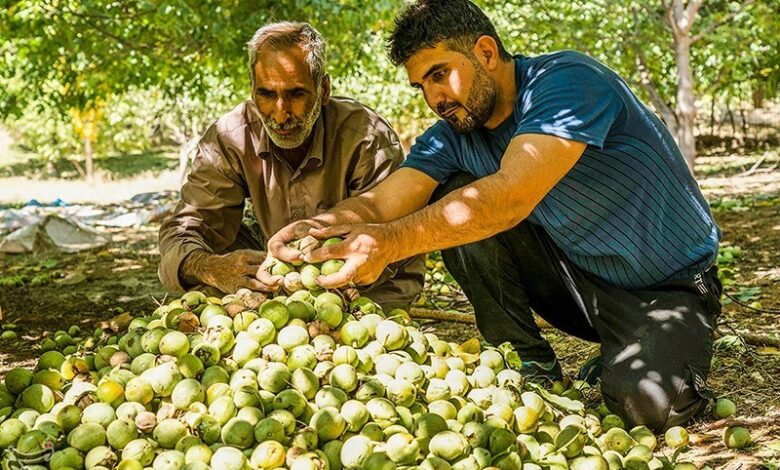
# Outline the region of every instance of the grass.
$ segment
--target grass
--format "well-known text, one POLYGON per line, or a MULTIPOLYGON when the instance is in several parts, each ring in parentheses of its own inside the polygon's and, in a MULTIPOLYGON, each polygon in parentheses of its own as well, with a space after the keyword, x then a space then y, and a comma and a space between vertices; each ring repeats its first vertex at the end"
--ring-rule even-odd
MULTIPOLYGON (((13 147, 9 147, 9 152, 0 159, 0 176, 5 178, 22 177, 33 179, 61 179, 72 180, 81 178, 76 166, 79 165, 83 168, 84 163, 82 159, 63 157, 53 160, 43 159, 36 155, 13 147)), ((158 150, 127 154, 114 155, 94 158, 95 173, 102 173, 105 179, 115 180, 135 177, 146 173, 159 174, 171 170, 175 170, 178 166, 178 153, 169 149, 158 150)))
MULTIPOLYGON (((70 203, 93 202, 106 204, 119 202, 139 193, 177 189, 181 186, 178 174, 178 153, 168 149, 95 158, 95 170, 94 181, 90 184, 84 181, 77 170, 73 160, 65 157, 49 162, 33 154, 25 152, 17 147, 10 146, 0 155, 0 206, 12 207, 21 205, 34 198, 41 202, 51 202, 58 198, 70 203)), ((83 160, 77 163, 83 167, 83 160)))
POLYGON ((761 151, 741 154, 731 154, 721 155, 717 154, 703 155, 699 156, 696 162, 696 176, 699 178, 710 177, 725 177, 734 176, 740 174, 761 172, 764 169, 780 164, 780 148, 773 148, 761 151))

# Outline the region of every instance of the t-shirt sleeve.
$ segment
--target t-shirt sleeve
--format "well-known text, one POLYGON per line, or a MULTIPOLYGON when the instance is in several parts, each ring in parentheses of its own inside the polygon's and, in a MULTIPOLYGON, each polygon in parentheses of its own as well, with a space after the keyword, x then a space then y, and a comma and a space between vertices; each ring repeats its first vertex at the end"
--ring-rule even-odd
POLYGON ((457 141, 450 130, 446 128, 447 124, 441 120, 416 139, 401 167, 413 168, 426 174, 442 185, 451 174, 461 170, 457 157, 457 141))
POLYGON ((554 62, 546 64, 532 77, 521 99, 522 117, 516 128, 514 135, 533 133, 552 135, 602 148, 613 124, 623 108, 623 102, 618 92, 613 86, 614 79, 608 69, 601 70, 593 65, 570 59, 561 58, 554 62))

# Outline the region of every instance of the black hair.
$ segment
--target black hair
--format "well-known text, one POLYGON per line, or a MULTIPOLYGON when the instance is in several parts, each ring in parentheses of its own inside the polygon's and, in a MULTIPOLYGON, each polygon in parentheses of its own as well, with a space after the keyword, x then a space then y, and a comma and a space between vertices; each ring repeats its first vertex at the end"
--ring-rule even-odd
POLYGON ((471 55, 475 43, 482 36, 490 36, 496 41, 501 60, 510 60, 511 56, 504 47, 491 21, 481 9, 468 0, 418 0, 405 9, 395 20, 395 28, 388 39, 387 43, 390 60, 396 65, 402 64, 421 49, 432 48, 443 41, 449 49, 471 55))

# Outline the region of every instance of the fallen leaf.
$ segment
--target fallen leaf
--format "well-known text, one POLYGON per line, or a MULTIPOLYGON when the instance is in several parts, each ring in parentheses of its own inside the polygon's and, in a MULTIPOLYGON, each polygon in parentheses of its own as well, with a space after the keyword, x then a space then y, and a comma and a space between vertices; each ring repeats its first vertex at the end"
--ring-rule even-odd
POLYGON ((757 348, 757 353, 763 355, 780 355, 780 349, 775 347, 762 347, 758 349, 757 348))
POLYGON ((766 443, 765 446, 770 450, 776 453, 780 453, 780 440, 776 441, 774 441, 766 443))
POLYGON ((101 322, 98 326, 102 329, 110 329, 115 332, 120 332, 126 330, 133 318, 134 317, 130 314, 126 312, 121 314, 117 315, 110 320, 106 322, 101 322))
POLYGON ((135 288, 139 286, 140 285, 140 281, 135 277, 128 277, 119 282, 121 283, 120 284, 125 287, 130 288, 135 288))
POLYGON ((58 261, 55 259, 48 259, 41 264, 44 268, 48 269, 52 269, 56 267, 58 265, 58 261))
POLYGON ((462 352, 472 354, 480 354, 480 344, 478 338, 474 337, 460 344, 458 348, 458 352, 462 352))
POLYGON ((460 344, 455 350, 454 354, 459 357, 467 364, 471 364, 475 363, 479 360, 480 344, 478 338, 472 338, 460 344))
POLYGON ((581 415, 584 415, 584 405, 582 402, 570 399, 569 398, 553 394, 536 384, 532 383, 527 384, 542 397, 546 401, 555 407, 564 411, 581 415))
POLYGON ((59 284, 64 285, 76 285, 85 282, 87 279, 83 273, 77 271, 67 274, 63 279, 59 281, 59 284))
POLYGON ((522 361, 518 354, 515 350, 513 345, 509 342, 505 342, 498 346, 498 350, 501 352, 508 367, 519 371, 522 370, 522 361))

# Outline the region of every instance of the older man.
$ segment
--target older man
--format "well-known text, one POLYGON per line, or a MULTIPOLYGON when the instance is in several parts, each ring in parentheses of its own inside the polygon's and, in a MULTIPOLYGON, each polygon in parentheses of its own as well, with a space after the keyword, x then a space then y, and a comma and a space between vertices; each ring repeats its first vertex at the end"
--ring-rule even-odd
POLYGON ((479 329, 490 343, 511 342, 523 360, 522 374, 559 379, 562 369, 532 318, 532 309, 561 330, 601 344, 601 389, 607 406, 633 424, 644 424, 658 431, 685 422, 706 407, 705 379, 710 367, 713 328, 720 309, 720 287, 714 264, 721 233, 671 134, 616 73, 590 57, 570 50, 537 56, 509 55, 487 16, 469 0, 417 0, 400 15, 390 41, 390 59, 405 68, 410 81, 442 119, 417 139, 402 167, 368 193, 345 201, 319 219, 341 227, 318 229, 305 220, 285 228, 269 241, 269 252, 282 259, 316 262, 332 257, 347 260, 342 271, 319 279, 324 286, 372 282, 387 263, 418 253, 443 249, 445 263, 474 305, 479 329), (346 236, 345 241, 304 255, 283 245, 285 240, 307 231, 319 237, 346 236))
MULTIPOLYGON (((168 289, 177 290, 203 285, 211 286, 227 294, 242 288, 268 292, 275 288, 259 281, 255 274, 266 257, 262 245, 241 222, 245 199, 249 198, 262 236, 265 240, 282 227, 296 220, 314 217, 347 197, 361 194, 386 177, 403 162, 402 150, 397 136, 387 122, 370 109, 351 99, 330 96, 330 80, 325 71, 325 41, 313 27, 305 23, 282 22, 267 25, 257 31, 248 45, 252 98, 221 117, 206 131, 199 144, 192 171, 181 192, 181 200, 172 216, 163 223, 160 232, 160 279, 168 289)), ((417 257, 392 265, 373 283, 360 290, 382 306, 407 306, 422 289, 424 267, 422 259, 417 257)))

